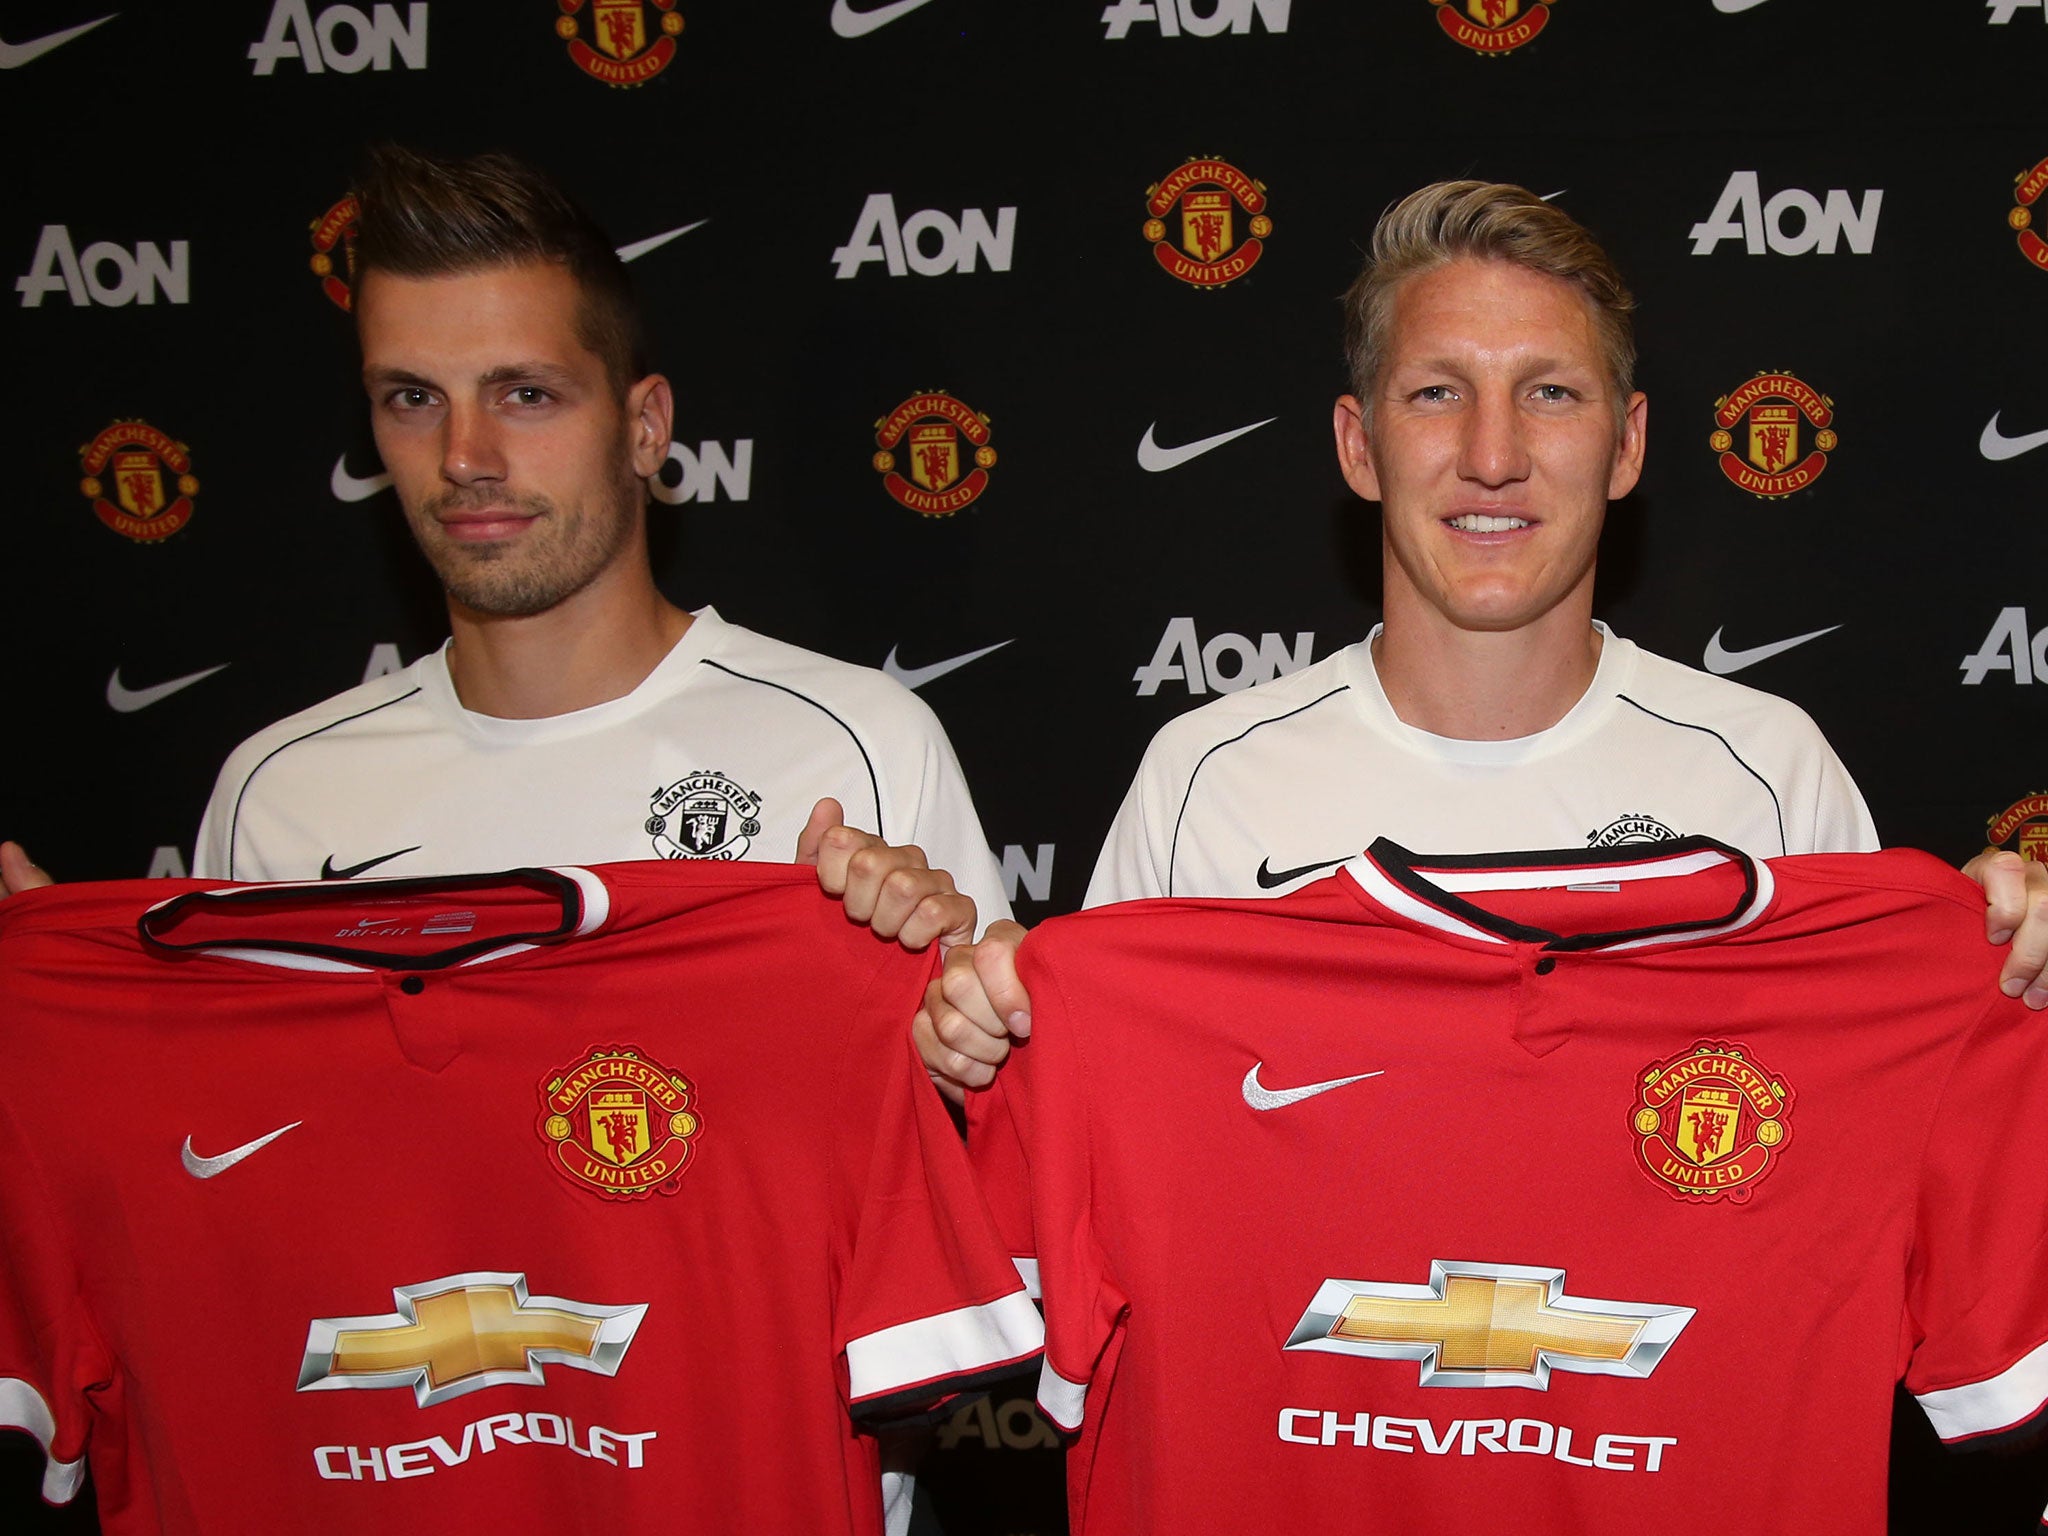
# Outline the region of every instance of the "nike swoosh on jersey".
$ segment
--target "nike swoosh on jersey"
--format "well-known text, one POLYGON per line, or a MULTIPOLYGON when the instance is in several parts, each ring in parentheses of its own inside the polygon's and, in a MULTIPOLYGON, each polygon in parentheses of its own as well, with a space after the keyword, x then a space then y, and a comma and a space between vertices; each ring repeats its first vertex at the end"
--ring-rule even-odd
POLYGON ((293 1122, 218 1156, 202 1156, 195 1153, 190 1135, 186 1137, 181 1150, 181 1160, 186 1171, 195 1178, 209 1180, 263 1148, 303 1122, 293 1122))
POLYGON ((349 866, 340 868, 335 867, 331 854, 323 859, 320 878, 324 880, 349 879, 410 852, 417 851, 420 845, 414 845, 349 866))
POLYGON ((2011 459, 2048 444, 2048 430, 2039 431, 2010 437, 1999 432, 1999 413, 1995 412, 1980 436, 1979 447, 1981 456, 1993 462, 2011 459))
POLYGON ((1742 650, 1728 650, 1722 644, 1723 627, 1716 630, 1706 646, 1703 661, 1706 670, 1717 675, 1727 675, 1772 658, 1807 642, 1833 632, 1842 626, 1836 625, 1805 634, 1742 650))
POLYGON ((1289 1089, 1269 1090, 1258 1081, 1258 1074, 1263 1063, 1258 1061, 1246 1074, 1242 1084, 1242 1093, 1245 1101, 1253 1110, 1268 1111, 1284 1107, 1353 1083, 1382 1075, 1384 1069, 1289 1089))
POLYGON ((1348 855, 1278 871, 1270 870, 1270 859, 1263 859, 1255 875, 1258 885, 1263 889, 1273 889, 1312 872, 1344 863, 1348 859, 1348 855))
POLYGON ((866 35, 927 4, 931 0, 897 0, 865 10, 857 10, 846 0, 836 0, 831 15, 832 30, 841 38, 852 39, 866 35))
POLYGON ((339 455, 330 477, 331 493, 340 501, 353 503, 365 500, 392 484, 392 477, 387 471, 368 477, 355 477, 346 470, 346 453, 339 455))
POLYGON ((708 222, 706 218, 652 237, 617 248, 616 254, 622 262, 631 262, 651 252, 708 222))
POLYGON ((899 664, 897 657, 897 647, 892 647, 883 664, 883 671, 904 686, 914 690, 929 682, 960 668, 1013 642, 1008 640, 923 667, 907 668, 899 664))
POLYGON ((182 677, 139 689, 131 689, 123 685, 118 665, 110 676, 106 689, 106 702, 115 712, 132 713, 148 707, 223 670, 228 664, 223 663, 182 677))
POLYGON ((1278 418, 1267 419, 1177 447, 1163 447, 1154 440, 1155 423, 1149 425, 1137 450, 1137 460, 1141 468, 1148 472, 1157 473, 1168 471, 1267 424, 1278 418))
POLYGON ((118 12, 23 43, 9 43, 0 38, 0 70, 20 67, 113 19, 118 12))

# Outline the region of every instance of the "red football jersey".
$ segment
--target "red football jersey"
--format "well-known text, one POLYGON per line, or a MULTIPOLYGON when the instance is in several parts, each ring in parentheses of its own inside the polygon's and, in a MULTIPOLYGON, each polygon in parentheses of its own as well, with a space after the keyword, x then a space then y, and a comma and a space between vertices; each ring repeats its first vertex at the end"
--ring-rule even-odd
POLYGON ((1134 901, 1044 923, 1023 948, 1035 1028, 974 1111, 969 1140, 1018 1254, 1036 1253, 1048 1326, 1040 1404, 1077 1436, 1067 1468, 1076 1533, 1303 1531, 1628 1533, 1681 1528, 1866 1533, 1883 1529, 1893 1384, 1903 1378, 1946 1440, 2002 1434, 2035 1417, 2048 1384, 2048 1025, 1994 987, 2003 952, 1985 944, 1981 895, 1955 872, 1916 852, 1802 856, 1758 864, 1702 838, 1641 848, 1423 860, 1385 842, 1315 886, 1273 901, 1134 901))
POLYGON ((906 1025, 934 964, 851 923, 805 868, 652 862, 469 878, 230 888, 161 881, 48 887, 0 903, 0 1223, 0 1418, 44 1442, 47 1497, 68 1498, 89 1459, 108 1536, 163 1532, 434 1530, 880 1532, 882 1519, 876 1444, 853 1421, 901 1418, 1037 1353, 1039 1320, 992 1230, 955 1130, 914 1059, 906 1025))

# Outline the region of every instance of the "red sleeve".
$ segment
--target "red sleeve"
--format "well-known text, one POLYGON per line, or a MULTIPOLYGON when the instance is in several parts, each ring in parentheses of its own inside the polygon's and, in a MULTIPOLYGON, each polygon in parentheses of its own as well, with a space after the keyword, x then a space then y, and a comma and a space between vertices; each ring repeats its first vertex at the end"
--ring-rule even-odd
POLYGON ((42 1496, 52 1504, 66 1503, 77 1493, 84 1475, 92 1415, 89 1393, 113 1380, 112 1363, 84 1305, 72 1254, 56 1250, 49 1237, 60 1229, 49 1207, 40 1164, 10 1115, 0 1113, 0 1231, 6 1235, 0 1242, 0 1427, 24 1430, 40 1442, 46 1457, 42 1496))
POLYGON ((1908 1275, 1905 1381, 1943 1441, 1955 1442, 2008 1433, 2027 1425, 2048 1407, 2048 1023, 2013 1000, 1998 999, 1959 1051, 1925 1150, 1915 1244, 1908 1275))
MULTIPOLYGON (((886 1422, 928 1411, 948 1397, 1012 1373, 1039 1355, 1044 1338, 1040 1319, 1000 1242, 971 1172, 962 1140, 910 1044, 908 1026, 928 973, 928 966, 904 984, 873 988, 844 1060, 839 1169, 851 1202, 852 1239, 841 1270, 834 1325, 845 1363, 851 1411, 866 1422, 886 1422)), ((903 968, 887 973, 892 984, 905 981, 903 968)))
POLYGON ((1132 1214, 1106 1210, 1094 1182, 1082 1046, 1084 1026, 1054 967, 1059 936, 1046 924, 1020 952, 1020 974, 1033 1000, 1033 1034, 1015 1048, 997 1084, 970 1116, 970 1145, 979 1137, 975 1163, 991 1191, 1014 1256, 1034 1255, 1045 1320, 1046 1350, 1038 1394, 1039 1405, 1053 1422, 1070 1432, 1081 1426, 1089 1387, 1096 1378, 1128 1302, 1112 1279, 1097 1232, 1132 1214))

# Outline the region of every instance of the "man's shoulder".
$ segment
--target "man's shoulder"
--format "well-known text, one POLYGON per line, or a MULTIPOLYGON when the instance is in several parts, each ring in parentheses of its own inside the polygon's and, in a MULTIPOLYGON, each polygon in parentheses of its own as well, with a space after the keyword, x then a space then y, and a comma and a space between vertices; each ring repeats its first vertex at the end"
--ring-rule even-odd
POLYGON ((297 743, 354 731, 372 732, 396 723, 393 712, 416 700, 422 692, 419 668, 439 662, 431 655, 412 666, 359 684, 272 723, 243 740, 229 756, 222 770, 224 779, 251 772, 265 760, 297 743))
POLYGON ((1357 647, 1347 647, 1294 672, 1202 703, 1169 721, 1157 730, 1147 751, 1148 761, 1189 765, 1216 747, 1239 739, 1252 732, 1290 722, 1313 723, 1320 707, 1347 694, 1352 686, 1346 657, 1357 647))
POLYGON ((872 730, 939 730, 936 718, 930 707, 909 688, 879 668, 852 663, 724 621, 717 640, 707 651, 701 661, 741 684, 754 684, 794 696, 834 716, 857 734, 872 730))
POLYGON ((1685 724, 1711 729, 1753 730, 1770 729, 1818 734, 1818 726, 1800 705, 1782 696, 1671 659, 1636 646, 1631 674, 1618 689, 1620 696, 1638 709, 1685 724))

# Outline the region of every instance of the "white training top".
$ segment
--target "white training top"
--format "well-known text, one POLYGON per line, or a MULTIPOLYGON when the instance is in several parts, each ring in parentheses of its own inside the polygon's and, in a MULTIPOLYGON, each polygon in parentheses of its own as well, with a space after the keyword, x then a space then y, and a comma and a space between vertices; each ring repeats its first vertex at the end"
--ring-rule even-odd
POLYGON ((951 744, 929 707, 886 674, 812 653, 727 623, 707 606, 673 649, 631 693, 591 708, 533 721, 490 717, 462 708, 448 674, 445 646, 402 671, 362 684, 260 731, 231 753, 218 778, 200 830, 194 873, 202 878, 252 881, 491 872, 511 867, 664 858, 788 861, 815 802, 837 797, 849 823, 895 844, 915 843, 975 901, 982 926, 1010 911, 951 744))
POLYGON ((1438 737, 1400 721, 1385 697, 1370 654, 1373 635, 1297 672, 1210 702, 1168 723, 1155 735, 1100 853, 1085 905, 1156 896, 1244 897, 1271 894, 1327 872, 1382 835, 1421 853, 1474 853, 1607 845, 1705 833, 1755 856, 1875 850, 1878 834, 1859 791, 1809 715, 1785 699, 1654 656, 1598 624, 1605 638, 1594 678, 1582 698, 1557 724, 1531 736, 1495 742, 1438 737))

